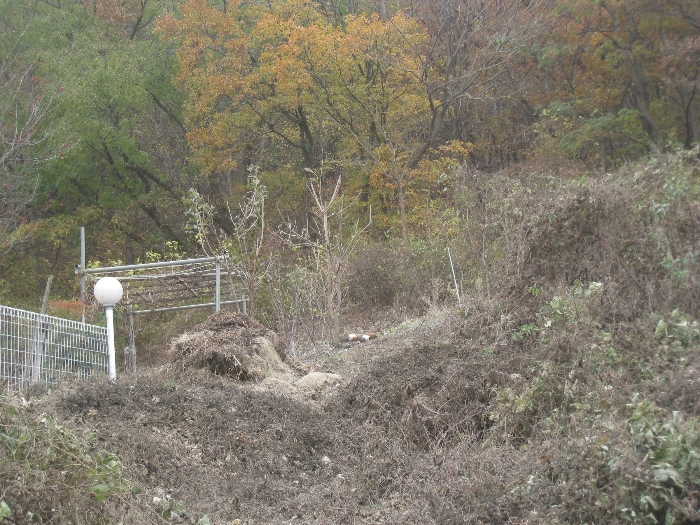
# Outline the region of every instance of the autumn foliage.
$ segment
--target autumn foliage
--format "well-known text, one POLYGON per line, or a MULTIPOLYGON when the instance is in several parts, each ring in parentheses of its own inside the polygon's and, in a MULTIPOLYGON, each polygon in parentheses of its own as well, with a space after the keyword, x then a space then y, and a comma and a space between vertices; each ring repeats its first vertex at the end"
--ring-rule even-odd
MULTIPOLYGON (((21 9, 6 0, 0 6, 10 31, 2 35, 3 71, 16 81, 0 112, 4 144, 26 139, 31 130, 33 144, 18 157, 3 145, 2 200, 0 244, 7 253, 1 275, 12 275, 23 256, 16 246, 37 255, 36 272, 74 264, 74 243, 65 237, 88 215, 95 259, 133 262, 172 240, 187 254, 199 250, 186 218, 189 191, 194 188, 212 208, 212 228, 223 237, 234 237, 237 205, 246 196, 249 170, 254 166, 267 193, 266 221, 273 230, 284 224, 306 225, 314 214, 308 172, 323 173, 322 185, 332 189, 339 179, 344 205, 339 233, 356 223, 371 224, 366 233, 373 239, 422 239, 434 217, 454 217, 461 213, 455 190, 459 165, 487 174, 515 166, 557 170, 571 163, 593 172, 607 172, 658 148, 689 147, 700 140, 700 9, 690 0, 550 1, 418 0, 398 7, 384 1, 273 0, 266 2, 124 0, 73 0, 29 3, 21 9), (37 123, 24 119, 32 102, 41 110, 37 123)), ((44 282, 41 277, 3 280, 8 295, 20 293, 16 283, 44 282)), ((267 234, 265 252, 276 252, 278 238, 267 234)))

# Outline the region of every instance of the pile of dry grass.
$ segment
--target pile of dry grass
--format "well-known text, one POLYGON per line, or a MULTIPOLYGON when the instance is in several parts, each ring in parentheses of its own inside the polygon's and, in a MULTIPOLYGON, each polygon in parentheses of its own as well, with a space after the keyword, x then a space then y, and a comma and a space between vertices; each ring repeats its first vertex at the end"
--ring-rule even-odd
POLYGON ((169 353, 172 364, 187 369, 205 369, 215 374, 245 380, 259 381, 274 373, 289 371, 289 366, 285 363, 286 355, 275 333, 245 314, 234 312, 221 312, 212 316, 189 332, 183 334, 171 343, 169 353))

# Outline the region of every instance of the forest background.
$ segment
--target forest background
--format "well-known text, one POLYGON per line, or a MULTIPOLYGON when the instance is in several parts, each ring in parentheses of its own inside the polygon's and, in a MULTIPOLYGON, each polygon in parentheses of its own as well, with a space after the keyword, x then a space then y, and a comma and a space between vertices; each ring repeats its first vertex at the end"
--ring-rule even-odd
POLYGON ((544 174, 553 185, 615 170, 627 162, 660 150, 689 148, 700 140, 700 5, 690 0, 482 0, 357 1, 353 0, 278 0, 242 2, 191 0, 1 0, 0 17, 0 303, 38 310, 47 275, 54 274, 52 314, 79 316, 79 282, 72 270, 80 258, 79 227, 86 226, 89 261, 105 265, 227 253, 250 287, 253 314, 293 341, 298 331, 321 325, 319 338, 337 338, 340 312, 349 305, 414 313, 449 295, 452 278, 446 247, 452 249, 459 289, 490 295, 493 266, 505 249, 503 205, 484 189, 496 172, 504 178, 503 199, 524 172, 544 174))

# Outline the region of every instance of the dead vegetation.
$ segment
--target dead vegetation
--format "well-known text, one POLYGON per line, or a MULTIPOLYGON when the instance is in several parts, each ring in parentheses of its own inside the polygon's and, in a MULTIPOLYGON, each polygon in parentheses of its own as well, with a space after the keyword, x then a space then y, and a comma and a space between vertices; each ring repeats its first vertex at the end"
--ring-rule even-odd
MULTIPOLYGON (((96 433, 93 450, 105 449, 119 456, 125 484, 142 486, 144 492, 130 496, 143 514, 137 520, 106 499, 95 508, 108 520, 136 523, 159 522, 278 524, 379 523, 491 524, 588 523, 700 523, 700 329, 697 322, 700 191, 697 158, 687 153, 663 154, 613 175, 564 182, 542 173, 508 179, 505 174, 464 184, 465 204, 488 222, 468 222, 473 240, 459 248, 475 260, 472 288, 461 309, 434 307, 430 315, 399 326, 377 339, 313 355, 313 360, 288 372, 279 367, 290 365, 269 330, 239 315, 215 316, 172 345, 172 365, 141 371, 138 380, 68 385, 17 410, 28 422, 46 412, 77 435, 86 430, 96 433), (256 359, 273 351, 280 364, 261 366, 256 359)), ((63 486, 54 471, 46 475, 64 505, 51 512, 43 506, 41 522, 67 522, 69 509, 63 486)), ((2 485, 2 496, 17 523, 29 521, 17 513, 39 503, 2 485)))
POLYGON ((171 342, 169 352, 170 360, 173 365, 184 369, 205 369, 214 374, 244 380, 254 380, 259 381, 270 375, 289 371, 289 366, 284 363, 286 355, 278 340, 277 335, 250 317, 241 313, 222 312, 213 316, 190 331, 183 334, 171 342))

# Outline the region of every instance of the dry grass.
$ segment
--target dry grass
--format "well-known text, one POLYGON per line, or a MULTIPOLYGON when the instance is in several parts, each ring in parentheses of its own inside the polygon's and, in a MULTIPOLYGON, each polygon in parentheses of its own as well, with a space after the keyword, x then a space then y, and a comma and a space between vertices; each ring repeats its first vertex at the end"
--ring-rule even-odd
MULTIPOLYGON (((312 403, 226 376, 203 371, 163 369, 108 388, 98 384, 74 386, 37 399, 33 410, 46 411, 76 430, 95 429, 107 449, 119 452, 126 477, 144 486, 143 509, 158 510, 149 501, 163 491, 189 511, 178 519, 194 523, 206 514, 212 523, 228 523, 237 518, 250 524, 432 523, 437 524, 700 523, 700 333, 697 322, 700 190, 697 158, 685 153, 663 154, 609 176, 564 181, 550 173, 470 174, 462 186, 463 238, 454 244, 466 292, 463 309, 441 307, 440 290, 417 269, 415 285, 395 274, 375 298, 391 295, 392 306, 407 313, 413 306, 396 304, 407 285, 415 286, 416 311, 432 314, 402 325, 374 341, 310 354, 309 367, 346 376, 342 385, 312 403)), ((382 265, 383 251, 374 247, 354 278, 382 265)), ((40 505, 24 494, 10 506, 40 505)), ((377 320, 357 318, 366 328, 377 320)))

